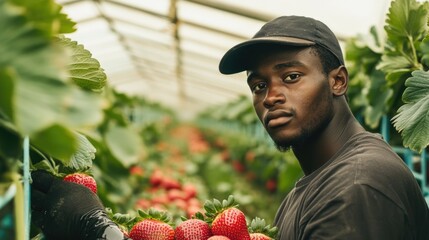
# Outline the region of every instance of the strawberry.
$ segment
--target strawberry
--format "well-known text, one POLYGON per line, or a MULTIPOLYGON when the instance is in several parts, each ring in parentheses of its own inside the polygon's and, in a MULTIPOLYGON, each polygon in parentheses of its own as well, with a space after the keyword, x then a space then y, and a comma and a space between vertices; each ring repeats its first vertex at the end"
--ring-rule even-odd
POLYGON ((251 233, 250 236, 251 240, 272 240, 272 238, 267 236, 267 235, 260 233, 251 233))
POLYGON ((175 239, 178 240, 206 240, 212 235, 211 232, 210 227, 208 223, 200 219, 192 218, 194 219, 188 219, 182 222, 178 225, 177 226, 175 232, 175 239))
POLYGON ((206 240, 229 240, 231 239, 225 236, 217 235, 215 235, 211 237, 206 240))
POLYGON ((220 235, 225 236, 233 240, 250 240, 250 236, 248 230, 245 216, 243 212, 237 208, 238 206, 235 202, 233 197, 231 194, 227 200, 223 200, 222 204, 219 200, 215 199, 212 201, 208 201, 203 205, 206 211, 206 215, 211 223, 211 227, 213 235, 220 235))
POLYGON ((83 173, 73 173, 66 175, 63 179, 64 181, 71 182, 83 185, 90 189, 92 192, 97 193, 97 185, 95 179, 91 176, 87 174, 83 173))
POLYGON ((270 225, 266 225, 265 220, 257 217, 256 218, 252 220, 250 224, 248 229, 250 233, 250 236, 251 240, 271 240, 275 239, 278 230, 277 227, 271 227, 270 225))
POLYGON ((171 218, 164 212, 158 211, 154 209, 149 209, 148 213, 139 210, 139 216, 135 220, 136 223, 134 224, 129 233, 129 237, 134 240, 174 240, 174 235, 175 233, 173 227, 169 223, 171 218))

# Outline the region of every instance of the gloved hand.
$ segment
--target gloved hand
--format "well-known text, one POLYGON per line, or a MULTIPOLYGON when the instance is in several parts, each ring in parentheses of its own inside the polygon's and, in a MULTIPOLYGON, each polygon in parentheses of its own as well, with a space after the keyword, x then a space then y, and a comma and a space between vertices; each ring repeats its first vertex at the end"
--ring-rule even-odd
POLYGON ((64 181, 52 175, 42 171, 37 171, 32 173, 33 182, 31 185, 32 222, 41 229, 47 239, 82 240, 105 239, 120 240, 124 239, 123 235, 115 223, 108 218, 105 212, 102 204, 97 195, 87 188, 78 184, 64 181))

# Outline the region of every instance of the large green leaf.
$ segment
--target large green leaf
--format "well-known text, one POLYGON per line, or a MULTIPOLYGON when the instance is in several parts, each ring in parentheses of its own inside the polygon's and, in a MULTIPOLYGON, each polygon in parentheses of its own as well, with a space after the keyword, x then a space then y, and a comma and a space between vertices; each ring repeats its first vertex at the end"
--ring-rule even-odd
POLYGON ((69 164, 72 156, 77 150, 77 145, 76 136, 73 132, 66 128, 61 125, 54 124, 34 134, 31 139, 31 143, 35 146, 42 151, 64 163, 65 165, 69 164))
POLYGON ((99 61, 93 57, 92 59, 92 55, 89 51, 85 49, 83 45, 77 43, 77 42, 65 37, 58 38, 59 43, 71 52, 71 60, 68 66, 70 77, 77 85, 83 88, 93 90, 100 90, 105 86, 106 82, 106 75, 100 65, 99 61))
POLYGON ((14 106, 13 100, 14 100, 13 96, 15 85, 15 81, 12 70, 10 69, 4 69, 0 68, 0 116, 3 116, 11 121, 13 121, 14 113, 13 105, 14 106))
POLYGON ((32 134, 48 127, 55 123, 62 124, 69 127, 85 127, 97 124, 102 118, 101 103, 101 96, 90 92, 81 90, 68 79, 63 77, 67 66, 59 64, 67 57, 61 49, 56 46, 22 16, 20 11, 7 5, 3 2, 0 2, 0 48, 0 69, 8 68, 14 75, 15 86, 7 96, 14 105, 12 107, 14 115, 10 119, 14 119, 19 131, 23 136, 32 134))
MULTIPOLYGON (((102 109, 102 95, 83 90, 77 86, 69 79, 65 77, 67 71, 66 64, 68 57, 65 53, 64 48, 54 43, 51 36, 45 36, 49 32, 41 26, 46 25, 56 26, 60 23, 57 17, 61 18, 61 14, 54 16, 37 18, 37 13, 30 9, 33 3, 29 1, 15 1, 20 7, 0 0, 0 49, 1 101, 0 112, 3 117, 9 119, 12 129, 16 130, 18 136, 29 136, 31 143, 43 152, 63 162, 64 165, 85 166, 89 164, 73 162, 73 154, 77 154, 78 147, 74 130, 91 128, 100 122, 103 116, 102 109)), ((57 5, 48 5, 54 13, 57 5)), ((17 147, 21 146, 19 141, 15 141, 17 147)), ((44 14, 41 10, 38 14, 44 14)))
POLYGON ((120 161, 125 167, 129 167, 131 165, 136 163, 140 159, 144 156, 144 146, 142 140, 136 131, 129 127, 120 127, 115 125, 111 125, 105 134, 105 138, 106 144, 109 149, 114 157, 120 161))
POLYGON ((422 41, 420 45, 421 55, 422 55, 421 59, 422 65, 423 63, 425 67, 429 67, 429 36, 425 36, 427 37, 422 41))
POLYGON ((392 119, 395 127, 401 134, 403 138, 404 146, 408 147, 411 149, 421 152, 429 143, 429 73, 419 70, 413 72, 411 77, 406 80, 405 85, 407 87, 403 94, 403 100, 405 104, 399 108, 397 115, 392 119))
POLYGON ((75 133, 77 137, 78 147, 77 151, 72 155, 70 162, 65 166, 72 168, 76 170, 81 171, 91 168, 93 159, 95 158, 96 149, 95 148, 87 138, 83 135, 79 133, 75 133))
POLYGON ((21 13, 14 8, 12 8, 3 1, 0 1, 0 68, 11 67, 17 76, 23 78, 28 78, 37 77, 41 78, 45 81, 65 81, 65 79, 59 78, 60 71, 56 65, 53 57, 56 53, 54 49, 50 46, 50 42, 47 38, 43 36, 41 32, 32 26, 21 13))
POLYGON ((428 15, 428 7, 427 3, 420 3, 414 0, 396 0, 392 2, 387 15, 385 30, 387 35, 387 40, 384 54, 377 68, 385 72, 388 85, 403 84, 404 80, 408 77, 410 72, 418 69, 422 69, 422 65, 419 58, 421 42, 427 34, 428 26, 427 27, 428 15))
POLYGON ((384 75, 380 72, 374 71, 371 75, 370 81, 368 82, 363 90, 366 94, 367 99, 366 106, 364 111, 364 115, 365 123, 369 126, 374 129, 378 126, 382 116, 386 114, 390 105, 389 106, 389 101, 393 94, 393 90, 386 87, 386 80, 384 79, 384 75))
POLYGON ((385 27, 386 32, 390 41, 400 43, 400 41, 405 41, 422 39, 425 34, 427 30, 427 14, 428 10, 426 4, 421 4, 414 0, 396 0, 392 2, 388 12, 386 21, 387 25, 385 27))
POLYGON ((0 118, 0 158, 2 157, 6 159, 10 158, 12 159, 16 159, 20 157, 22 152, 22 139, 20 135, 10 126, 9 122, 5 121, 0 118))
POLYGON ((54 35, 61 33, 73 33, 76 29, 75 27, 76 23, 69 19, 67 15, 61 12, 62 6, 58 4, 52 0, 9 0, 9 2, 15 5, 20 7, 22 12, 25 12, 26 19, 30 22, 45 34, 49 38, 54 35))
POLYGON ((81 128, 94 126, 102 120, 102 113, 101 109, 102 101, 99 95, 93 93, 85 92, 72 85, 68 85, 62 84, 54 85, 47 82, 37 81, 23 81, 19 82, 17 92, 17 125, 22 133, 29 136, 40 129, 45 128, 55 123, 60 123, 66 126, 74 128, 81 128))

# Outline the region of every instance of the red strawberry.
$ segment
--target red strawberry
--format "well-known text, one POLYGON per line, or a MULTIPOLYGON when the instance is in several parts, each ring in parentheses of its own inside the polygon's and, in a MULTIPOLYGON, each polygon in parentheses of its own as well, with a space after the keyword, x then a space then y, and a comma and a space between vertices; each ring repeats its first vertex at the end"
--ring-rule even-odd
POLYGON ((206 240, 211 236, 212 236, 209 224, 206 222, 200 219, 189 219, 182 222, 176 227, 175 234, 175 239, 178 240, 206 240))
POLYGON ((91 176, 84 173, 72 173, 74 174, 69 174, 64 177, 63 180, 66 181, 75 183, 83 185, 90 189, 92 192, 97 193, 97 185, 95 179, 91 176))
POLYGON ((265 235, 266 234, 258 233, 251 233, 250 236, 251 240, 272 240, 272 238, 265 235))
POLYGON ((271 227, 270 225, 266 225, 265 220, 257 217, 256 218, 252 220, 250 225, 248 229, 250 233, 251 240, 270 240, 275 239, 277 232, 277 227, 271 227))
POLYGON ((150 209, 148 213, 139 210, 140 217, 136 219, 137 223, 133 225, 129 233, 129 237, 134 240, 174 240, 174 235, 175 233, 173 227, 168 223, 170 220, 166 213, 154 210, 155 209, 150 209))
POLYGON ((231 239, 225 236, 217 235, 216 235, 214 236, 213 236, 207 239, 208 240, 229 240, 231 239))
POLYGON ((213 235, 220 235, 225 236, 233 240, 250 240, 250 238, 244 213, 236 207, 239 206, 235 202, 232 194, 228 199, 223 201, 222 203, 218 200, 214 198, 213 202, 207 201, 204 206, 206 213, 207 217, 212 220, 211 227, 213 235))

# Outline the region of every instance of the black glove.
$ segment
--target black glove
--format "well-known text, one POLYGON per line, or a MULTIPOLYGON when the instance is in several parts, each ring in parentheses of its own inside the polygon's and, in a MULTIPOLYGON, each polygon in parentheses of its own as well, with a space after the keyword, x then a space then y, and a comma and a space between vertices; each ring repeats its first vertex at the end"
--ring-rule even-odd
POLYGON ((86 240, 103 239, 120 240, 124 239, 123 235, 115 223, 108 218, 105 212, 102 204, 97 195, 87 188, 78 184, 64 181, 40 170, 32 173, 33 182, 31 186, 31 195, 32 221, 43 233, 48 240, 56 240, 60 239, 67 240, 86 240))

